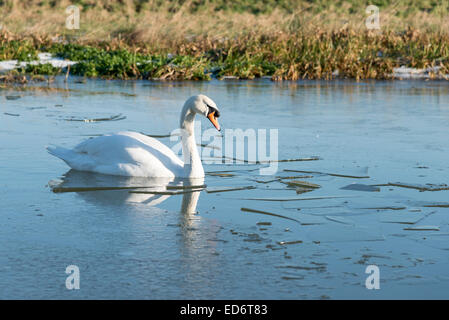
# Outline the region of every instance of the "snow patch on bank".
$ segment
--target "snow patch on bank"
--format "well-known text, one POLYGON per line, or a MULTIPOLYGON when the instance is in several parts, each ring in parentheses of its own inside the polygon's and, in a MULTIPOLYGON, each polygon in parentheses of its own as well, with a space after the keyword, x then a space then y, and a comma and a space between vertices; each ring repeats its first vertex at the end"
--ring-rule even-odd
POLYGON ((10 71, 16 68, 22 67, 26 67, 28 65, 32 65, 45 64, 50 63, 54 67, 60 68, 64 68, 70 65, 76 64, 77 62, 61 59, 63 58, 53 57, 51 53, 38 53, 38 60, 27 62, 19 62, 16 60, 12 60, 0 61, 0 72, 10 71))
POLYGON ((442 74, 440 71, 441 67, 437 66, 423 69, 411 68, 403 66, 393 69, 393 77, 399 79, 444 79, 449 80, 449 74, 442 74))

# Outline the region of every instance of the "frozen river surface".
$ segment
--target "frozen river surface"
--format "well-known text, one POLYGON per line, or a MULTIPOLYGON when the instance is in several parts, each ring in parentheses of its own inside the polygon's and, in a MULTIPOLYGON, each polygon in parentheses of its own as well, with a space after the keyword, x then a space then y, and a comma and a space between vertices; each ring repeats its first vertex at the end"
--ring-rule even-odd
MULTIPOLYGON (((67 87, 59 78, 50 88, 0 89, 0 298, 37 299, 200 299, 442 298, 449 299, 449 192, 445 184, 449 183, 449 88, 446 82, 420 81, 376 82, 321 82, 273 83, 267 80, 254 81, 166 82, 89 80, 82 84, 70 79, 67 87), (52 144, 70 147, 89 137, 126 130, 165 136, 178 126, 180 110, 185 99, 196 93, 204 93, 216 101, 221 110, 220 120, 224 129, 278 129, 278 156, 279 160, 317 157, 321 160, 280 162, 272 176, 260 175, 261 164, 204 164, 206 189, 190 192, 133 193, 137 189, 97 190, 102 188, 146 186, 150 180, 121 178, 70 171, 65 163, 47 153, 45 147, 52 144), (80 274, 80 290, 66 289, 66 267, 70 265, 78 266, 80 274), (368 265, 379 267, 380 290, 368 290, 365 285, 368 265), (305 181, 321 186, 312 191, 303 189, 297 184, 305 181), (186 213, 185 208, 194 208, 197 214, 186 213), (53 186, 69 192, 54 193, 53 186), (101 118, 105 121, 76 121, 101 118)), ((214 149, 202 147, 203 155, 226 147, 225 141, 214 149)), ((198 120, 204 133, 211 125, 204 119, 198 120)), ((162 136, 161 141, 171 146, 178 143, 162 136)))

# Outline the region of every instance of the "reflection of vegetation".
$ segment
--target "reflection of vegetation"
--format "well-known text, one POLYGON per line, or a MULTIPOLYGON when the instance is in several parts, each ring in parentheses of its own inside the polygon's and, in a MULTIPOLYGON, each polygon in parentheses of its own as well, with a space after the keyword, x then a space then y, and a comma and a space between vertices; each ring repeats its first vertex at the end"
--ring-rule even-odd
MULTIPOLYGON (((0 75, 0 84, 26 84, 28 81, 26 77, 22 74, 18 72, 15 70, 12 71, 5 75, 0 75)), ((0 89, 1 88, 4 86, 0 85, 0 89)))
MULTIPOLYGON (((91 77, 131 79, 206 80, 212 77, 234 76, 243 80, 267 76, 275 80, 294 79, 331 79, 337 77, 360 79, 390 79, 394 68, 404 66, 417 68, 440 67, 439 72, 448 74, 449 62, 449 20, 444 5, 428 0, 371 1, 381 9, 382 32, 369 32, 364 28, 365 8, 358 1, 254 0, 228 1, 222 0, 198 1, 180 0, 164 1, 154 0, 132 1, 90 1, 80 0, 72 2, 82 9, 82 30, 65 30, 65 15, 60 13, 69 3, 28 1, 27 11, 18 3, 0 4, 0 12, 5 13, 4 25, 11 27, 0 30, 0 60, 15 59, 22 61, 37 60, 37 52, 50 52, 56 56, 79 62, 69 68, 70 74, 91 77), (39 20, 40 24, 25 36, 20 32, 27 24, 39 20), (62 36, 54 37, 55 32, 62 36)), ((20 69, 24 73, 50 75, 66 71, 46 65, 35 65, 20 69)))

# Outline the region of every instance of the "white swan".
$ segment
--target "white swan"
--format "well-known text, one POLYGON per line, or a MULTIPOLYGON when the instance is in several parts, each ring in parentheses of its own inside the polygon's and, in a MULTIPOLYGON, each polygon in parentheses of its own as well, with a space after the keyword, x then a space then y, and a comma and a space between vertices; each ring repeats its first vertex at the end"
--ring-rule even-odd
POLYGON ((211 99, 204 95, 197 95, 189 98, 185 103, 180 115, 180 124, 182 135, 182 149, 184 162, 179 159, 171 149, 155 139, 136 132, 120 132, 116 134, 102 136, 84 141, 71 150, 60 147, 46 147, 49 153, 63 160, 72 168, 76 170, 123 176, 159 177, 178 178, 204 178, 204 172, 196 144, 194 133, 194 119, 196 114, 201 114, 208 118, 219 132, 220 126, 217 120, 220 114, 217 106, 211 99))

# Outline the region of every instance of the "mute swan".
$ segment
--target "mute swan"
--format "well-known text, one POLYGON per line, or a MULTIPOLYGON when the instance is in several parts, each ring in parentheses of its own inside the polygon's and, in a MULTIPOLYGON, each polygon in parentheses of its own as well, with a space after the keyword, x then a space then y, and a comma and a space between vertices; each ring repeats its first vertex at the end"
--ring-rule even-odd
POLYGON ((195 141, 194 130, 194 119, 196 114, 200 114, 208 118, 219 132, 220 126, 217 119, 220 115, 218 108, 211 98, 200 94, 189 98, 185 103, 180 115, 180 126, 182 134, 182 149, 184 162, 179 159, 171 149, 155 139, 136 132, 120 132, 116 134, 102 136, 87 140, 79 144, 72 150, 60 147, 47 147, 48 152, 66 162, 71 168, 81 171, 87 171, 111 175, 128 176, 180 178, 204 178, 204 172, 195 141))

